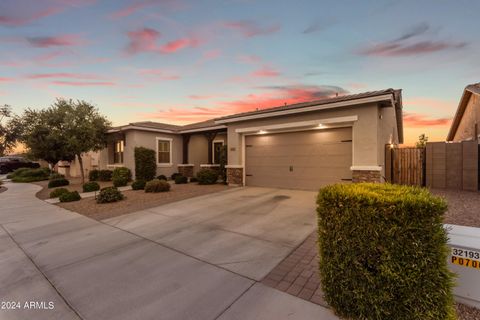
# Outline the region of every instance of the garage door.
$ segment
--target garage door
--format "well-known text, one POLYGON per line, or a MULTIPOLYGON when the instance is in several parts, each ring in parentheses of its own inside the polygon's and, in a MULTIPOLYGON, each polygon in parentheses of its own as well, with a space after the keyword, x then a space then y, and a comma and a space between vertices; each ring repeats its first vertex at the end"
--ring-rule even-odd
POLYGON ((310 190, 316 190, 320 187, 329 184, 351 181, 352 175, 350 168, 352 164, 352 128, 339 128, 338 129, 318 130, 246 136, 245 140, 246 186, 256 186, 310 190))

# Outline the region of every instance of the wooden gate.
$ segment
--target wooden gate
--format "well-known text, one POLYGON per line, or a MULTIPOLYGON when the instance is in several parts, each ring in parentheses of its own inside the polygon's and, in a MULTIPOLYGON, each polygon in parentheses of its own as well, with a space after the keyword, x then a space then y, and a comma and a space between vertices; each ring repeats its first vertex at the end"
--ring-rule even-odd
POLYGON ((386 162, 385 171, 386 176, 385 179, 389 182, 397 184, 425 186, 425 148, 408 147, 400 148, 392 148, 388 145, 386 148, 385 164, 386 162))

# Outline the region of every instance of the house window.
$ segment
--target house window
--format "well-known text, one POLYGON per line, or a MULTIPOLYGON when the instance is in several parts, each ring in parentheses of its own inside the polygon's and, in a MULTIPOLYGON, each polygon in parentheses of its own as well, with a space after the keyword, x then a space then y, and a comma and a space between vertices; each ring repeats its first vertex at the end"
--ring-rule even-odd
POLYGON ((213 146, 212 150, 213 154, 213 163, 216 164, 220 164, 220 160, 223 144, 224 146, 224 141, 222 140, 217 140, 212 142, 213 146))
POLYGON ((166 138, 157 138, 157 164, 160 165, 171 165, 172 163, 172 139, 166 138))
POLYGON ((114 164, 122 164, 124 159, 124 140, 116 140, 114 144, 114 164))

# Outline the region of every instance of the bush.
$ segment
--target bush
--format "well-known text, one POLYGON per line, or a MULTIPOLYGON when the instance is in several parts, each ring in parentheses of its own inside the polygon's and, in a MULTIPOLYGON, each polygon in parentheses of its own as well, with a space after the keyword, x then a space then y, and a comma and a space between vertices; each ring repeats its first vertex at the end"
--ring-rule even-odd
POLYGON ((154 150, 142 147, 136 147, 134 150, 136 180, 141 180, 148 181, 154 179, 156 174, 156 159, 154 150))
POLYGON ((181 176, 181 174, 179 173, 173 173, 171 176, 171 180, 175 181, 175 180, 177 176, 181 176))
POLYGON ((97 182, 91 181, 90 182, 86 182, 82 187, 83 188, 83 192, 91 192, 100 190, 100 186, 97 182))
POLYGON ((70 192, 69 191, 69 190, 65 188, 57 188, 50 192, 49 198, 56 198, 61 196, 62 194, 70 192))
POLYGON ((175 178, 175 183, 178 184, 184 184, 188 183, 188 178, 182 175, 177 175, 175 178))
POLYGON ((143 190, 145 189, 146 181, 142 180, 136 180, 132 183, 131 188, 132 186, 132 190, 143 190))
POLYGON ((317 201, 320 262, 319 266, 321 281, 326 301, 340 317, 351 319, 389 319, 393 320, 426 319, 455 319, 452 294, 452 275, 447 266, 448 249, 446 232, 443 227, 443 215, 447 208, 443 200, 430 194, 428 190, 416 187, 398 186, 387 184, 344 184, 325 187, 320 190, 317 201))
POLYGON ((114 177, 116 178, 112 178, 113 184, 116 187, 120 187, 127 186, 128 182, 128 180, 126 178, 122 177, 114 177))
POLYGON ((110 203, 119 201, 123 199, 124 199, 124 197, 122 193, 115 187, 107 187, 102 189, 101 188, 100 192, 97 197, 96 200, 97 203, 110 203))
POLYGON ((167 181, 168 179, 165 175, 161 174, 163 175, 159 175, 156 179, 160 180, 164 180, 167 181))
POLYGON ((63 178, 58 178, 60 179, 50 180, 48 184, 48 188, 53 188, 63 186, 69 185, 69 181, 67 179, 63 178))
POLYGON ((198 179, 195 177, 191 177, 189 180, 189 182, 193 183, 194 182, 198 182, 198 179))
POLYGON ((112 173, 112 180, 116 179, 117 178, 121 178, 127 181, 127 182, 132 180, 132 175, 130 169, 129 169, 125 167, 117 167, 119 168, 115 168, 112 173))
POLYGON ((216 170, 208 169, 202 169, 197 173, 197 177, 199 184, 203 185, 214 184, 217 182, 218 178, 218 173, 216 170))
POLYGON ((70 202, 77 201, 81 200, 81 197, 78 191, 74 191, 70 192, 67 192, 60 195, 59 198, 60 202, 70 202))
POLYGON ((146 183, 145 188, 145 192, 149 193, 166 192, 170 190, 170 185, 167 181, 163 180, 154 179, 146 183))
POLYGON ((89 172, 89 181, 98 181, 99 179, 99 170, 95 169, 89 172))
POLYGON ((110 170, 99 170, 98 173, 98 181, 110 181, 112 180, 112 176, 113 172, 110 170))
POLYGON ((49 180, 54 180, 64 178, 66 177, 62 174, 56 173, 58 172, 54 172, 49 175, 49 180))
POLYGON ((10 179, 14 182, 32 182, 39 181, 48 180, 51 172, 48 168, 38 168, 34 169, 30 168, 19 168, 9 175, 10 179))

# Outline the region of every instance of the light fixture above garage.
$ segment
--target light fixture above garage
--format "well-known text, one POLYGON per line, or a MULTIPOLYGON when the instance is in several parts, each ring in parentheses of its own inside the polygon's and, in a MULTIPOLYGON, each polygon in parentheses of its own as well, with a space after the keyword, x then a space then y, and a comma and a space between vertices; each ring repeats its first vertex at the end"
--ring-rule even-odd
POLYGON ((324 125, 320 123, 321 124, 318 124, 317 128, 324 128, 324 125))
POLYGON ((268 132, 264 130, 260 130, 259 129, 258 134, 265 134, 268 132))

